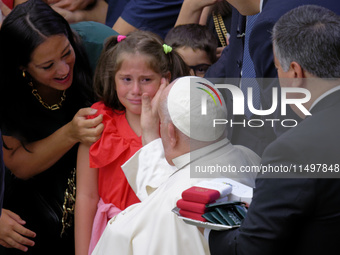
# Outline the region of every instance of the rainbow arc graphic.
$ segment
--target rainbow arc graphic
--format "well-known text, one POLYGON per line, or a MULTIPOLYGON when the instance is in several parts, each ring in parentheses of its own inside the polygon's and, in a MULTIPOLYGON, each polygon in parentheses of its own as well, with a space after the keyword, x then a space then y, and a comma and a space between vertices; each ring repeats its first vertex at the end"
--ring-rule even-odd
MULTIPOLYGON (((196 82, 198 83, 205 86, 211 90, 217 97, 218 98, 221 105, 222 107, 222 102, 220 97, 215 89, 211 86, 202 82, 196 82)), ((210 91, 206 89, 199 87, 197 87, 197 88, 202 90, 206 92, 213 100, 215 104, 216 106, 217 104, 217 103, 214 97, 210 91)))
MULTIPOLYGON (((215 94, 219 101, 222 107, 222 101, 219 95, 215 89, 212 86, 202 82, 196 82, 198 83, 208 88, 209 89, 207 89, 200 87, 195 87, 205 92, 211 97, 217 107, 217 102, 213 94, 215 94), (211 90, 212 92, 212 93, 210 92, 211 90)), ((202 97, 201 105, 202 105, 201 113, 202 115, 206 115, 207 113, 207 105, 206 98, 202 97)))

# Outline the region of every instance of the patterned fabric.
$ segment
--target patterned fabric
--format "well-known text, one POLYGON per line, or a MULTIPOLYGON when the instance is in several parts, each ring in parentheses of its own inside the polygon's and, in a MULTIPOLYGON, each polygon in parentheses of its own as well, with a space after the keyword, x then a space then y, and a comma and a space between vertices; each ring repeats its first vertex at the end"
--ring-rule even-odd
MULTIPOLYGON (((253 105, 255 109, 259 109, 260 107, 260 89, 258 84, 256 80, 256 75, 253 62, 250 55, 249 48, 249 39, 251 32, 253 26, 255 22, 258 15, 258 14, 251 16, 247 16, 246 30, 245 37, 245 41, 243 58, 242 73, 242 78, 246 78, 241 80, 241 88, 244 93, 245 97, 246 102, 247 101, 248 95, 248 88, 252 88, 253 90, 253 105)), ((252 114, 247 106, 247 104, 245 104, 245 115, 249 118, 250 118, 252 114)))

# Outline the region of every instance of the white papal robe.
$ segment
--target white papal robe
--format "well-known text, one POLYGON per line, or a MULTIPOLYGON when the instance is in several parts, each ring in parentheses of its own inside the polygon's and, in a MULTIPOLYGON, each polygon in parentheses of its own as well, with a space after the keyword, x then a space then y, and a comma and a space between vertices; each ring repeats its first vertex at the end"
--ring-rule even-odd
POLYGON ((124 255, 191 255, 210 254, 207 241, 199 231, 197 227, 187 224, 171 211, 176 206, 176 202, 180 199, 183 191, 205 179, 197 178, 190 178, 190 161, 199 160, 213 164, 226 164, 232 162, 238 166, 259 164, 260 158, 253 152, 245 148, 234 146, 226 139, 195 151, 194 157, 189 153, 173 159, 175 167, 166 165, 164 159, 155 158, 155 153, 162 153, 163 149, 161 141, 157 139, 141 149, 122 167, 132 187, 139 196, 142 202, 132 205, 110 220, 104 232, 92 254, 97 255, 111 254, 124 255), (136 167, 140 167, 141 171, 136 173, 136 167), (149 164, 150 172, 146 171, 149 164))

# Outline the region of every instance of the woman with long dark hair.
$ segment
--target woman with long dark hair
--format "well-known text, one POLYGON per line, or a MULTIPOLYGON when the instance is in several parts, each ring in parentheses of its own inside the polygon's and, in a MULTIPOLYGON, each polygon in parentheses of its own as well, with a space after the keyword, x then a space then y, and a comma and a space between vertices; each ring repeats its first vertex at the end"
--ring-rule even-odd
MULTIPOLYGON (((73 216, 74 196, 75 195, 73 170, 76 166, 77 148, 78 143, 92 143, 98 139, 103 128, 102 115, 88 120, 86 116, 94 114, 95 110, 88 107, 93 101, 91 70, 84 52, 65 19, 40 0, 30 0, 27 2, 16 6, 3 22, 0 32, 0 113, 2 136, 4 144, 3 153, 5 165, 7 169, 5 202, 4 203, 5 213, 14 213, 26 222, 24 229, 33 233, 24 235, 28 232, 18 230, 24 223, 15 219, 16 227, 4 234, 0 232, 0 244, 6 247, 14 247, 32 254, 74 254, 73 216)), ((6 249, 7 254, 22 253, 16 249, 6 249)), ((6 217, 1 217, 0 226, 4 226, 6 217)))

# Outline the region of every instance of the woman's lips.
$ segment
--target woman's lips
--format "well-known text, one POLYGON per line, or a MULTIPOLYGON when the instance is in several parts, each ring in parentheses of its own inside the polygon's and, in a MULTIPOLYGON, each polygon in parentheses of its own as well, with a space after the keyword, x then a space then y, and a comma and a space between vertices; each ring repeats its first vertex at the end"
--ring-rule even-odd
POLYGON ((71 76, 69 75, 71 74, 67 74, 67 75, 61 78, 55 78, 56 82, 60 83, 64 83, 68 82, 71 76))

